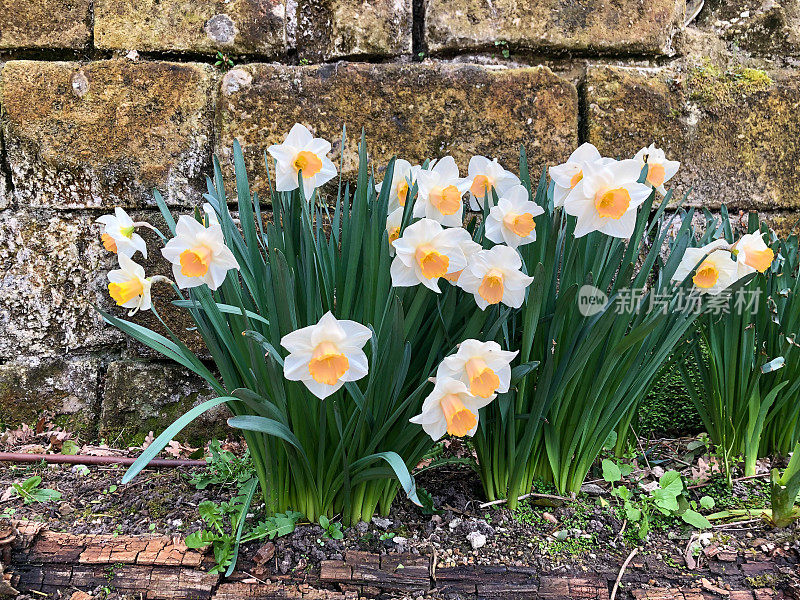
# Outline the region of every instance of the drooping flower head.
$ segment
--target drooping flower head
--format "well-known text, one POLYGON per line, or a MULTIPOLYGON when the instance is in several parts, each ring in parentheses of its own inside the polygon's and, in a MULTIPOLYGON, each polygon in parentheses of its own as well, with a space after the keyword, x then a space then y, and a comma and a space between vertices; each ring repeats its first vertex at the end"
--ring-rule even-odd
POLYGON ((563 206, 564 201, 569 194, 583 178, 585 167, 598 161, 613 162, 613 159, 603 159, 595 146, 587 142, 578 147, 570 156, 566 162, 548 169, 550 176, 554 183, 554 207, 563 206))
POLYGON ((636 159, 610 162, 600 161, 584 166, 582 179, 577 183, 564 201, 564 209, 567 214, 578 217, 574 235, 580 237, 595 231, 599 231, 609 236, 626 239, 631 237, 635 228, 637 209, 648 197, 651 191, 650 187, 637 181, 642 171, 636 159))
POLYGON ((284 362, 284 376, 290 381, 300 381, 318 398, 323 399, 340 389, 346 382, 357 381, 368 374, 368 359, 362 348, 372 336, 370 328, 351 320, 337 320, 329 310, 315 325, 302 328, 286 335, 281 340, 281 345, 290 352, 284 362))
POLYGON ((114 215, 103 215, 95 220, 105 226, 100 238, 106 250, 131 258, 138 251, 147 259, 147 248, 144 239, 135 232, 136 225, 129 215, 120 207, 116 207, 114 215))
POLYGON ((459 278, 458 285, 468 293, 472 293, 478 306, 484 311, 487 306, 502 303, 514 308, 519 308, 523 303, 527 286, 533 281, 533 277, 526 275, 521 271, 522 263, 521 258, 514 249, 501 245, 497 245, 490 249, 476 252, 459 278))
POLYGON ((181 215, 176 226, 175 237, 169 240, 162 250, 162 254, 173 266, 173 274, 179 288, 190 288, 206 284, 212 290, 217 289, 224 281, 228 271, 232 269, 239 269, 239 265, 230 249, 225 244, 221 227, 217 223, 206 228, 191 216, 181 215))
POLYGON ((310 199, 315 189, 335 177, 337 173, 336 167, 327 156, 331 149, 331 143, 321 138, 314 138, 311 132, 303 125, 296 123, 292 128, 282 144, 276 144, 269 147, 268 152, 275 159, 276 169, 276 191, 291 191, 298 188, 298 174, 302 173, 303 190, 306 198, 310 199))
POLYGON ((465 183, 470 194, 470 210, 477 211, 482 209, 484 198, 494 189, 498 196, 502 196, 511 188, 520 183, 519 178, 511 172, 505 169, 498 163, 497 159, 491 160, 483 156, 473 156, 470 160, 468 167, 468 174, 465 183))
MULTIPOLYGON (((411 189, 421 169, 419 165, 412 166, 408 161, 401 159, 396 159, 391 180, 391 188, 389 194, 388 211, 391 213, 399 207, 404 207, 411 189)), ((379 195, 386 180, 376 185, 376 190, 379 195)))
POLYGON ((487 405, 495 398, 494 394, 487 398, 483 398, 472 395, 462 381, 447 378, 441 379, 437 378, 434 388, 430 395, 424 400, 421 413, 411 418, 410 422, 421 425, 426 433, 436 442, 447 433, 456 437, 473 436, 477 429, 479 417, 479 409, 487 405))
POLYGON ((737 260, 739 278, 743 277, 756 271, 763 273, 770 267, 775 257, 773 250, 766 245, 760 233, 744 234, 741 239, 733 245, 733 252, 737 260))
POLYGON ((450 378, 462 381, 467 387, 472 395, 487 399, 496 393, 504 393, 509 390, 511 378, 511 369, 510 364, 519 352, 503 351, 499 344, 493 341, 483 342, 473 339, 468 339, 461 343, 456 354, 446 357, 438 367, 436 376, 437 380, 450 378))
POLYGON ((732 258, 727 242, 723 239, 715 241, 701 248, 687 248, 672 278, 675 281, 682 281, 692 274, 692 281, 699 292, 711 295, 717 295, 726 289, 739 278, 737 263, 732 258))
POLYGON ((393 242, 396 255, 391 264, 392 286, 397 287, 407 287, 421 283, 439 294, 438 278, 463 270, 466 265, 466 261, 461 245, 464 240, 459 228, 445 229, 435 220, 424 218, 407 227, 400 238, 393 242))
POLYGON ((534 202, 530 201, 527 189, 521 185, 515 185, 499 198, 497 205, 491 208, 486 224, 486 237, 493 242, 500 244, 505 243, 513 249, 536 240, 535 224, 534 217, 543 214, 544 209, 534 202))
POLYGON ((435 220, 445 226, 458 227, 462 225, 463 219, 463 205, 462 196, 465 190, 465 183, 459 176, 458 168, 452 156, 447 156, 436 162, 429 170, 421 170, 417 175, 418 191, 418 196, 414 206, 413 216, 418 218, 422 217, 435 220))
POLYGON ((634 158, 639 164, 641 169, 646 163, 648 167, 646 179, 647 183, 656 189, 662 194, 666 194, 666 190, 664 184, 676 174, 680 166, 680 162, 666 159, 664 151, 652 144, 649 147, 643 148, 637 152, 634 158))
POLYGON ((118 306, 134 309, 128 313, 131 315, 140 310, 148 310, 152 307, 151 294, 151 280, 145 277, 145 271, 142 267, 124 254, 120 253, 118 259, 120 268, 109 272, 107 276, 109 280, 108 289, 110 295, 118 306))

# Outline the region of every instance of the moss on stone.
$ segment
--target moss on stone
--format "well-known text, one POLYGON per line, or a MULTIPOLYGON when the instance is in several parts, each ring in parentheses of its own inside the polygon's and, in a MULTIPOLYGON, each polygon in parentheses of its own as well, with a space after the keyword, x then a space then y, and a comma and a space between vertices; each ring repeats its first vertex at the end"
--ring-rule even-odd
POLYGON ((690 191, 689 205, 717 208, 723 202, 730 208, 768 210, 800 208, 800 181, 795 173, 800 157, 800 113, 795 109, 800 101, 800 76, 796 71, 775 69, 767 72, 751 67, 724 70, 712 64, 704 64, 684 72, 679 65, 649 69, 591 65, 587 72, 586 96, 588 141, 593 142, 605 156, 632 156, 641 148, 653 143, 664 149, 668 157, 681 162, 680 170, 667 187, 673 190, 677 198, 690 191))
POLYGON ((5 64, 2 71, 3 132, 17 201, 30 206, 73 208, 153 205, 152 188, 162 189, 168 202, 176 204, 199 200, 205 188, 202 173, 209 167, 213 117, 212 85, 214 77, 211 67, 192 63, 150 62, 122 59, 90 62, 86 65, 74 62, 12 61, 5 64))
POLYGON ((535 2, 520 2, 516 0, 431 0, 426 3, 425 24, 426 41, 431 51, 458 51, 466 49, 491 50, 496 40, 506 40, 512 49, 521 48, 539 51, 590 52, 596 53, 619 52, 654 54, 672 54, 672 37, 682 24, 684 3, 671 0, 621 0, 612 4, 598 1, 566 2, 558 0, 542 0, 535 2))
POLYGON ((58 358, 48 359, 29 358, 14 360, 0 366, 0 427, 18 427, 24 423, 32 426, 45 412, 51 421, 68 431, 81 434, 92 434, 96 424, 97 404, 97 386, 99 359, 92 357, 74 357, 67 359, 58 358))
POLYGON ((690 69, 686 77, 686 83, 689 99, 704 103, 724 105, 742 101, 742 95, 768 90, 774 83, 773 79, 763 70, 739 66, 725 71, 710 63, 706 62, 702 65, 690 69))
POLYGON ((252 63, 230 71, 223 80, 218 113, 218 150, 228 174, 231 170, 231 146, 234 139, 241 141, 254 188, 266 199, 263 152, 267 145, 281 142, 295 121, 309 126, 315 134, 332 141, 331 159, 338 166, 342 157, 341 137, 343 124, 347 126, 348 140, 343 156, 345 177, 353 177, 357 163, 357 145, 354 140, 364 128, 372 160, 380 169, 395 153, 414 163, 451 154, 464 171, 472 154, 494 156, 510 169, 518 163, 520 145, 525 145, 532 170, 564 160, 577 145, 577 92, 575 86, 546 67, 510 69, 491 69, 475 65, 433 64, 369 64, 341 63, 310 67, 292 67, 252 63))
POLYGON ((90 33, 89 24, 90 0, 71 0, 67 2, 60 0, 0 0, 0 49, 76 49, 84 47, 89 41, 90 33))
POLYGON ((231 54, 259 54, 269 56, 280 56, 286 52, 285 20, 286 12, 284 0, 95 0, 95 43, 101 48, 124 50, 132 48, 148 51, 196 52, 213 54, 218 50, 231 54))
MULTIPOLYGON (((149 431, 160 432, 191 408, 216 395, 201 379, 178 366, 170 363, 149 363, 137 361, 122 360, 110 363, 106 373, 99 427, 100 435, 108 439, 122 439, 132 442, 141 440, 149 431)), ((228 413, 223 405, 200 416, 175 438, 184 441, 205 443, 213 435, 224 436, 227 431, 225 417, 228 413)))

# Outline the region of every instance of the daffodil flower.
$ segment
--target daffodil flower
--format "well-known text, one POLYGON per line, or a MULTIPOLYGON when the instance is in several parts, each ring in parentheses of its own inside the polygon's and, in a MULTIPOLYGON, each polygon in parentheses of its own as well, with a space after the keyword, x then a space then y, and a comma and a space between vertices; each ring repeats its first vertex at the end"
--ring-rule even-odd
POLYGON ((499 344, 493 341, 483 342, 473 339, 468 339, 460 344, 456 353, 445 358, 437 369, 436 379, 457 379, 463 382, 468 388, 471 394, 483 398, 489 398, 496 393, 504 393, 509 390, 511 378, 511 369, 510 364, 519 352, 503 351, 499 344))
POLYGON ((107 276, 109 280, 108 289, 110 295, 118 306, 133 309, 127 314, 131 316, 140 310, 148 310, 152 307, 151 294, 152 280, 145 277, 145 271, 142 267, 124 254, 120 253, 118 259, 120 268, 109 272, 107 276))
POLYGON ((530 201, 527 189, 521 185, 516 185, 508 190, 503 196, 498 198, 498 204, 491 208, 486 224, 485 232, 488 239, 499 244, 504 243, 513 248, 536 241, 535 223, 534 218, 544 213, 544 209, 534 202, 530 201))
POLYGON ((564 209, 567 214, 578 217, 574 235, 580 237, 595 231, 599 231, 609 236, 626 239, 630 238, 635 228, 638 207, 647 199, 651 192, 651 187, 637 182, 641 172, 639 163, 632 159, 608 163, 600 161, 584 166, 583 177, 575 186, 564 201, 564 209))
POLYGON ((351 320, 338 320, 328 311, 316 324, 302 328, 286 335, 281 340, 281 345, 290 352, 284 362, 284 377, 292 381, 301 381, 317 398, 324 399, 338 390, 347 382, 356 381, 368 375, 368 359, 362 348, 372 336, 371 330, 363 325, 351 320))
POLYGON ((740 278, 754 272, 764 273, 771 265, 775 257, 773 250, 766 245, 760 233, 744 234, 741 239, 734 244, 733 249, 733 253, 736 257, 738 269, 738 277, 740 278))
POLYGON ((178 287, 182 289, 195 287, 205 284, 212 290, 216 290, 224 281, 228 271, 232 269, 239 269, 239 265, 230 249, 225 245, 221 226, 215 223, 207 228, 192 217, 182 214, 176 226, 175 237, 169 240, 161 253, 173 266, 173 274, 178 287))
POLYGON ((614 162, 613 159, 604 159, 595 146, 587 142, 578 147, 570 156, 566 162, 549 168, 549 173, 554 185, 554 207, 563 207, 564 201, 569 194, 584 177, 584 170, 587 166, 599 161, 606 162, 614 162))
POLYGON ((315 189, 335 177, 337 173, 337 169, 330 159, 326 156, 331 149, 331 143, 321 138, 314 138, 310 131, 303 125, 296 123, 292 128, 282 144, 271 145, 268 149, 268 153, 274 158, 276 167, 276 191, 292 191, 299 187, 298 174, 302 175, 303 190, 306 198, 310 199, 315 189))
POLYGON ((448 378, 442 379, 437 378, 433 391, 424 400, 421 413, 411 418, 410 422, 421 425, 426 433, 436 442, 447 433, 456 437, 473 436, 477 429, 479 417, 479 409, 487 405, 494 399, 495 395, 485 398, 472 395, 462 381, 448 378))
POLYGON ((147 248, 144 239, 135 232, 136 227, 150 224, 134 222, 122 207, 116 207, 114 215, 103 215, 95 220, 105 226, 100 238, 106 250, 130 258, 138 251, 147 259, 147 248))
POLYGON ((502 167, 496 159, 492 160, 483 156, 473 156, 470 160, 468 167, 468 174, 465 180, 470 194, 470 209, 474 211, 482 210, 484 199, 494 189, 498 196, 502 196, 515 185, 519 185, 520 181, 516 175, 502 167))
MULTIPOLYGON (((407 201, 409 193, 422 167, 418 165, 412 166, 408 161, 401 159, 395 160, 393 172, 391 180, 391 188, 389 195, 388 209, 390 213, 394 211, 399 207, 404 207, 407 201)), ((383 182, 376 184, 376 190, 379 195, 386 179, 383 182)))
POLYGON ((664 184, 676 174, 680 166, 680 162, 666 159, 664 151, 652 144, 648 147, 643 148, 637 152, 634 158, 640 165, 640 171, 646 163, 648 167, 646 179, 646 183, 650 185, 663 195, 667 194, 664 184))
POLYGON ((443 225, 453 227, 460 227, 463 223, 463 209, 462 194, 466 191, 464 182, 459 176, 458 168, 452 156, 446 156, 437 162, 430 168, 419 172, 417 181, 418 187, 418 196, 414 206, 413 216, 436 220, 443 225))
POLYGON ((394 243, 400 236, 400 230, 402 223, 404 208, 401 206, 389 213, 387 217, 386 228, 388 236, 389 248, 390 256, 395 256, 394 243))
POLYGON ((712 295, 717 295, 726 289, 739 278, 737 262, 732 259, 728 244, 723 238, 700 248, 687 248, 678 267, 672 277, 673 281, 683 281, 693 272, 692 280, 695 287, 701 293, 712 295))
POLYGON ((421 283, 439 294, 438 279, 464 269, 466 265, 466 260, 460 245, 464 242, 462 228, 445 229, 435 220, 424 218, 407 227, 400 238, 393 242, 396 255, 391 264, 390 272, 393 287, 409 287, 421 283))
POLYGON ((533 281, 533 278, 521 272, 522 262, 520 257, 515 250, 506 246, 498 245, 488 250, 481 250, 474 255, 459 279, 458 285, 467 292, 473 294, 480 309, 485 310, 487 306, 502 303, 514 308, 519 308, 523 303, 527 286, 533 281))

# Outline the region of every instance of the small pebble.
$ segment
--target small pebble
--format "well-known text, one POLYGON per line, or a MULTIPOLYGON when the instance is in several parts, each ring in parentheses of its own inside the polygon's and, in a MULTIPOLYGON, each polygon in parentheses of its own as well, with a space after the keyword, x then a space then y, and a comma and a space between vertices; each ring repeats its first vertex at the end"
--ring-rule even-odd
POLYGON ((473 550, 476 550, 486 545, 487 537, 481 533, 477 531, 473 531, 467 535, 467 539, 472 547, 473 550))

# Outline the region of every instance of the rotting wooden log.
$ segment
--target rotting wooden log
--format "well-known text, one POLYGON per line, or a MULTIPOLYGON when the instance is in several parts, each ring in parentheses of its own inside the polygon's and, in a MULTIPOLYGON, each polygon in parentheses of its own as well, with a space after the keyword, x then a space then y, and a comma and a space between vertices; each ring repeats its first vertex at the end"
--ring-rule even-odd
MULTIPOLYGON (((617 572, 576 577, 565 574, 542 574, 532 567, 479 566, 438 567, 435 571, 429 557, 410 554, 380 555, 355 551, 347 551, 343 560, 322 561, 318 571, 282 575, 278 574, 252 575, 256 564, 242 559, 239 570, 228 580, 207 572, 214 559, 186 547, 179 538, 152 535, 140 536, 76 535, 48 531, 40 525, 22 521, 13 524, 17 532, 13 545, 10 584, 21 592, 61 593, 107 586, 146 600, 222 600, 268 598, 272 600, 354 600, 386 594, 418 595, 435 588, 441 595, 456 594, 468 598, 483 598, 497 600, 609 600, 609 582, 614 581, 617 572)), ((682 583, 659 589, 641 585, 641 576, 633 573, 623 578, 637 600, 705 600, 702 590, 685 588, 682 583)), ((748 557, 750 562, 729 561, 722 564, 750 575, 773 572, 776 566, 760 557, 748 557)), ((731 590, 730 600, 766 600, 773 597, 766 590, 731 590)))

